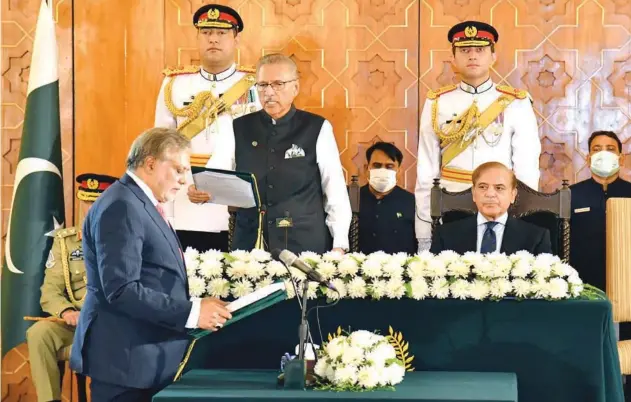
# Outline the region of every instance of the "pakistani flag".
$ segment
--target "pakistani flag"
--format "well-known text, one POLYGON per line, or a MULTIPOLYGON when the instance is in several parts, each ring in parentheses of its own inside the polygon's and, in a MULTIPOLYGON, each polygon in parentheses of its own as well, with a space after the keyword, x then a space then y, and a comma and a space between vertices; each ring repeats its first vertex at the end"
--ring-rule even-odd
POLYGON ((50 233, 61 226, 64 216, 59 106, 58 60, 55 26, 51 8, 42 0, 37 23, 31 63, 24 122, 18 162, 15 177, 12 201, 5 246, 5 258, 1 279, 1 314, 2 356, 25 340, 25 332, 32 323, 24 321, 24 316, 41 316, 40 289, 43 279, 46 260, 53 241, 50 233))

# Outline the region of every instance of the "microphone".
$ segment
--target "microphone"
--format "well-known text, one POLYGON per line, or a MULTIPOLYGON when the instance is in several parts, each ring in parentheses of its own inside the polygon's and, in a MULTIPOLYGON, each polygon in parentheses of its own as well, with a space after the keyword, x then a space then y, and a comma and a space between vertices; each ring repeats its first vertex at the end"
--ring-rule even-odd
POLYGON ((320 273, 313 269, 306 263, 298 258, 294 253, 288 250, 283 250, 275 249, 270 252, 273 258, 282 262, 288 267, 292 266, 296 268, 307 275, 308 279, 315 282, 322 284, 331 290, 338 291, 331 283, 324 280, 320 273))

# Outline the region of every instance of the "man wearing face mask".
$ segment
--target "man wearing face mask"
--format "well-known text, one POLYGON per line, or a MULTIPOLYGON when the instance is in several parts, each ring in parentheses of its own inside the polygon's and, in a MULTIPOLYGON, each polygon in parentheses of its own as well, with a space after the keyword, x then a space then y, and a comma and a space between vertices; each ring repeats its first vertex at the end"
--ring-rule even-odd
POLYGON ((381 251, 391 254, 401 252, 413 254, 418 250, 414 231, 415 207, 415 199, 413 194, 397 186, 397 174, 401 167, 403 155, 399 149, 393 144, 384 142, 376 142, 366 151, 368 184, 362 187, 360 191, 359 236, 359 251, 365 254, 381 251))
POLYGON ((588 140, 589 154, 587 161, 592 173, 591 178, 570 186, 571 195, 570 263, 579 273, 583 281, 599 288, 605 291, 606 265, 606 227, 605 213, 606 203, 609 198, 631 198, 631 184, 619 177, 620 164, 623 160, 622 143, 615 133, 608 131, 595 131, 588 140))

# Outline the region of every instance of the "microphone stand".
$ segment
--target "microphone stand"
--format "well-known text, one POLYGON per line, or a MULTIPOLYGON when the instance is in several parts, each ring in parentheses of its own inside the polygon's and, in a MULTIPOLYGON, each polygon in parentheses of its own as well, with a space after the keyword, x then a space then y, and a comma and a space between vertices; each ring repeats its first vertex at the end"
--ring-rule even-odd
MULTIPOLYGON (((306 380, 307 370, 306 362, 304 358, 305 344, 309 335, 310 335, 308 322, 306 318, 308 295, 308 280, 305 280, 302 293, 301 318, 299 329, 299 353, 297 358, 289 361, 285 364, 284 379, 284 389, 297 389, 304 390, 307 382, 309 386, 311 382, 306 380)), ((296 297, 300 297, 298 294, 296 297)))

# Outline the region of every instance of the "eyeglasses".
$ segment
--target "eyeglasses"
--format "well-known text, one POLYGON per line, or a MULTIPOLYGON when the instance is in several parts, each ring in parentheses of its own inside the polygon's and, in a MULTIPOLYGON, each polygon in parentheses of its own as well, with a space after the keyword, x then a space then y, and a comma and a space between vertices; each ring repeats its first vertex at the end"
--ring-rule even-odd
POLYGON ((265 82, 257 83, 255 85, 257 89, 257 90, 262 92, 266 90, 267 88, 271 86, 271 88, 275 91, 279 91, 285 88, 285 84, 298 80, 296 79, 291 79, 293 80, 283 81, 276 81, 269 83, 265 82))

